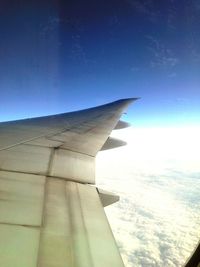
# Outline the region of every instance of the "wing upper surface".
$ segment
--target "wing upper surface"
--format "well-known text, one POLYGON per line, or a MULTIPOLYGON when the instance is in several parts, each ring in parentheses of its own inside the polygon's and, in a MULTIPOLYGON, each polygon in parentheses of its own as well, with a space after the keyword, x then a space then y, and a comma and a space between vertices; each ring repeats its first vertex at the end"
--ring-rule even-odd
MULTIPOLYGON (((13 267, 98 267, 103 266, 108 267, 113 266, 124 267, 123 263, 104 212, 102 207, 114 202, 118 197, 99 190, 87 184, 95 184, 95 156, 107 140, 111 131, 116 126, 121 115, 130 102, 137 99, 129 99, 118 101, 105 105, 81 111, 30 119, 8 122, 0 124, 0 232, 1 236, 0 247, 0 266, 13 267)), ((117 141, 111 140, 110 146, 114 146, 117 141)))
POLYGON ((97 155, 96 154, 105 142, 108 136, 117 123, 123 112, 130 103, 136 99, 128 99, 120 100, 101 106, 80 111, 66 113, 55 115, 15 121, 3 123, 0 124, 0 150, 4 150, 17 145, 24 144, 30 144, 51 147, 59 146, 64 148, 73 150, 93 156, 97 155))
POLYGON ((117 124, 122 114, 129 104, 137 98, 120 100, 101 106, 80 111, 60 114, 56 115, 22 120, 3 123, 0 124, 0 169, 6 171, 11 171, 65 178, 69 180, 78 181, 86 183, 94 183, 94 158, 99 150, 100 150, 117 124))

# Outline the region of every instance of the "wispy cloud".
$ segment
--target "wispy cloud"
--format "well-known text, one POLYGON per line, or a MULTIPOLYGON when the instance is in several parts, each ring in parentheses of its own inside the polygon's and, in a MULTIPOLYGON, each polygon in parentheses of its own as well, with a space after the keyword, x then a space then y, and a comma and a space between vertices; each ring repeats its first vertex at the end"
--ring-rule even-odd
POLYGON ((132 70, 130 71, 134 73, 140 71, 140 68, 138 67, 133 66, 133 68, 132 66, 130 70, 132 70))
POLYGON ((59 17, 54 16, 50 16, 46 22, 42 24, 41 22, 40 27, 40 34, 42 37, 46 37, 49 34, 55 31, 58 31, 58 27, 60 26, 61 21, 59 17))
POLYGON ((174 4, 172 0, 171 2, 171 6, 170 4, 169 7, 167 14, 167 24, 168 28, 172 30, 176 30, 177 26, 176 23, 177 25, 177 18, 178 16, 177 9, 176 9, 174 4))
POLYGON ((167 47, 166 46, 162 41, 150 35, 147 35, 145 36, 148 41, 147 49, 150 51, 151 55, 152 58, 150 62, 150 66, 153 68, 158 67, 172 67, 176 66, 179 62, 179 58, 176 56, 175 55, 171 49, 167 47))
POLYGON ((191 57, 194 63, 195 61, 196 63, 200 62, 200 52, 199 48, 193 46, 193 48, 191 50, 191 57))
POLYGON ((173 72, 168 75, 169 78, 173 78, 177 77, 177 73, 175 72, 173 72))
POLYGON ((155 11, 153 1, 151 0, 142 0, 144 1, 137 0, 127 0, 127 1, 130 5, 132 8, 132 9, 141 14, 146 15, 146 19, 151 21, 153 22, 157 21, 160 15, 159 9, 155 11))

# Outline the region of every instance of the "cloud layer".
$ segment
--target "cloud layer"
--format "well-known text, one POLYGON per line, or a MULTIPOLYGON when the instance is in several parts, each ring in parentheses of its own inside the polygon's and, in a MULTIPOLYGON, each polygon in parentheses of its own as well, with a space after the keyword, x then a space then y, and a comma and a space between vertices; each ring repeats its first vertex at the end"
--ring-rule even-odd
POLYGON ((137 266, 146 266, 150 267, 161 266, 177 267, 182 265, 190 255, 196 244, 198 242, 200 226, 200 198, 199 194, 200 186, 200 170, 196 161, 187 159, 167 159, 163 157, 159 158, 141 158, 137 159, 137 149, 133 146, 129 145, 127 147, 100 153, 97 159, 97 180, 100 186, 106 189, 118 193, 121 197, 120 202, 107 208, 106 212, 113 230, 122 254, 126 267, 137 266))

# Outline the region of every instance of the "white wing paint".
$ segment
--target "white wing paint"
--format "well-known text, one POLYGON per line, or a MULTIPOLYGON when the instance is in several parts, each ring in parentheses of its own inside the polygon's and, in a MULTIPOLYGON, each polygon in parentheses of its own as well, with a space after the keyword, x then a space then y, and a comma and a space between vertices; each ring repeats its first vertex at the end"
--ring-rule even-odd
POLYGON ((106 192, 99 190, 94 186, 95 182, 95 156, 104 145, 104 149, 109 146, 122 145, 119 141, 107 139, 115 127, 120 128, 126 125, 118 120, 129 104, 137 98, 118 101, 91 109, 51 116, 8 122, 0 124, 0 246, 0 266, 5 267, 88 267, 93 266, 97 267, 124 266, 119 253, 109 225, 104 212, 103 207, 118 200, 118 197, 106 192))

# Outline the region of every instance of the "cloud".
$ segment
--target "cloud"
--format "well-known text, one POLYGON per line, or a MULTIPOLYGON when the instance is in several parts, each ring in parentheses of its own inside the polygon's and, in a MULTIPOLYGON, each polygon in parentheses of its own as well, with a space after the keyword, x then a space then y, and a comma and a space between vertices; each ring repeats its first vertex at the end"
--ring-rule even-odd
POLYGON ((40 32, 41 36, 42 36, 46 37, 48 34, 52 34, 53 33, 51 32, 58 31, 58 27, 60 26, 60 22, 61 22, 60 18, 55 16, 49 16, 48 21, 47 19, 46 23, 40 24, 40 32))
POLYGON ((191 57, 193 60, 193 62, 199 63, 200 61, 200 53, 199 48, 195 47, 194 47, 190 50, 191 52, 191 57))
POLYGON ((171 30, 173 31, 177 29, 177 22, 178 14, 177 9, 172 1, 171 2, 171 6, 170 4, 168 9, 167 16, 167 27, 171 30))
MULTIPOLYGON (((97 179, 99 184, 108 190, 114 191, 121 196, 120 202, 106 208, 106 212, 118 243, 125 263, 125 267, 156 267, 160 266, 177 267, 182 266, 194 248, 198 241, 200 226, 199 215, 200 217, 200 198, 199 194, 200 186, 200 168, 198 163, 195 169, 189 160, 168 160, 164 158, 155 160, 144 158, 137 159, 138 148, 132 145, 122 148, 105 152, 101 152, 97 158, 97 179)), ((142 143, 143 138, 140 134, 141 141, 142 143)), ((132 132, 132 139, 135 137, 132 132)), ((145 136, 148 136, 148 131, 145 136)))
POLYGON ((154 5, 152 0, 142 0, 144 1, 136 0, 127 0, 128 4, 129 3, 133 10, 134 10, 140 14, 145 15, 145 18, 150 21, 152 22, 156 22, 160 16, 160 12, 154 8, 154 5))
POLYGON ((170 68, 174 67, 178 64, 180 60, 178 58, 170 48, 166 47, 166 45, 160 40, 150 35, 147 35, 145 36, 149 43, 148 42, 147 49, 149 50, 152 57, 151 62, 150 60, 150 65, 152 68, 159 67, 166 67, 170 68))
POLYGON ((177 73, 175 72, 173 72, 168 75, 169 78, 173 78, 177 77, 177 73))
POLYGON ((138 67, 131 67, 130 71, 131 69, 131 73, 132 71, 134 73, 140 71, 140 68, 138 67))

